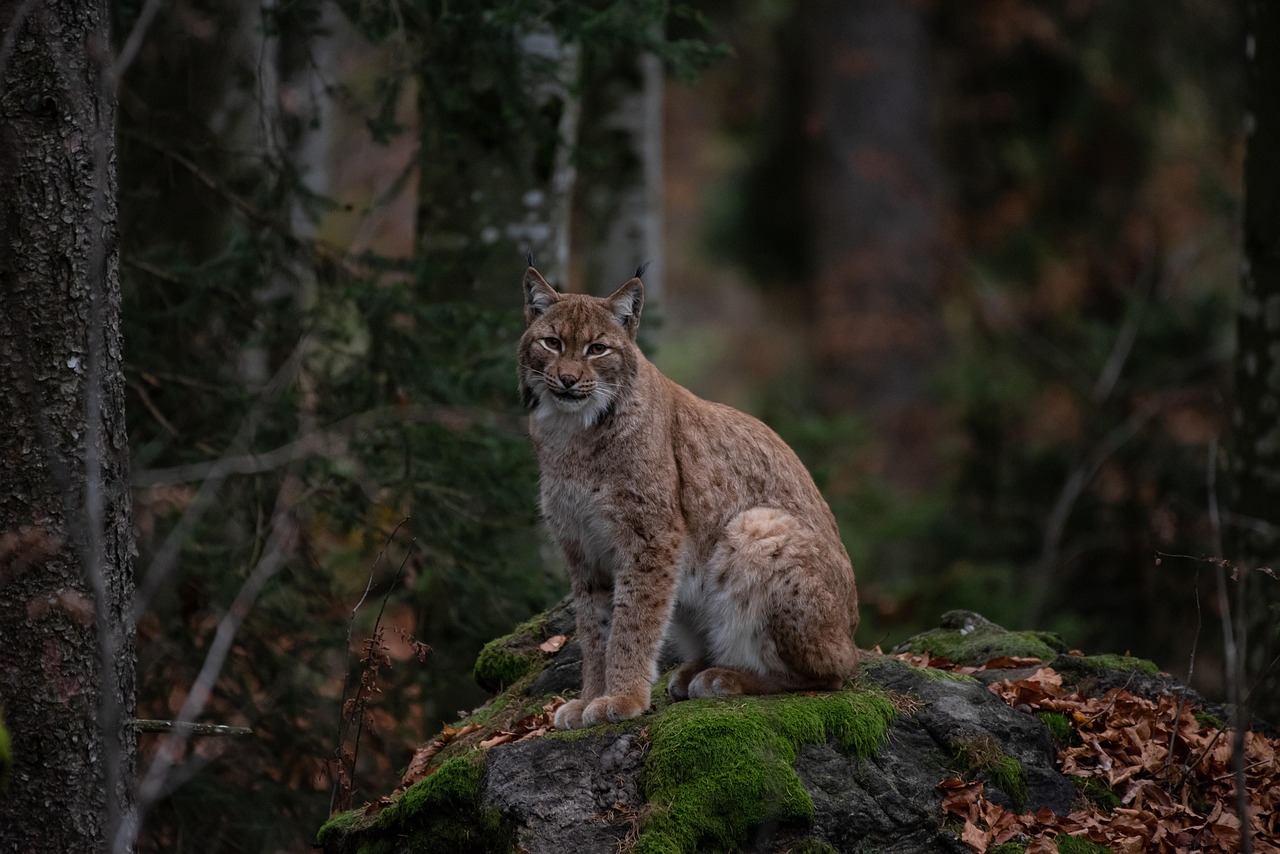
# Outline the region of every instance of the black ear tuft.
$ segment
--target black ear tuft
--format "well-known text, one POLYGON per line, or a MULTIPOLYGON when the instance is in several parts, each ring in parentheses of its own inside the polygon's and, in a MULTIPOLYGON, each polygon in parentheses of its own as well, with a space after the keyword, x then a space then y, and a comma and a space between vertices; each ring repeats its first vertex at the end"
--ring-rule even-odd
POLYGON ((528 250, 525 254, 525 258, 527 262, 527 266, 532 267, 536 267, 534 256, 532 250, 528 250))
POLYGON ((643 277, 644 273, 647 269, 653 262, 651 260, 645 262, 636 269, 634 277, 635 278, 639 279, 643 277))

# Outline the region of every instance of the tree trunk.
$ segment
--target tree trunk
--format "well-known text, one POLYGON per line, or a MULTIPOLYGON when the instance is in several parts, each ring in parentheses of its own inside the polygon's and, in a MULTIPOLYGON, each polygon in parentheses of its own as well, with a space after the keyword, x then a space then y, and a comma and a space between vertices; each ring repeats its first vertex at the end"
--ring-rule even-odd
MULTIPOLYGON (((1247 144, 1245 175, 1244 251, 1237 322, 1233 424, 1233 496, 1230 556, 1243 568, 1269 566, 1280 571, 1280 235, 1275 227, 1280 218, 1280 117, 1274 94, 1280 89, 1280 6, 1260 0, 1246 2, 1247 22, 1246 56, 1248 85, 1247 144)), ((1251 610, 1248 621, 1250 632, 1245 649, 1247 669, 1256 675, 1277 654, 1276 582, 1247 572, 1242 582, 1259 589, 1257 595, 1242 598, 1251 610)), ((1259 708, 1260 714, 1280 712, 1278 693, 1255 686, 1254 697, 1271 697, 1269 708, 1259 708)), ((1269 684, 1274 685, 1279 674, 1272 673, 1269 684)))
POLYGON ((576 89, 580 64, 580 48, 567 42, 544 20, 517 25, 501 23, 477 2, 416 24, 425 41, 419 68, 419 180, 415 253, 422 268, 421 291, 428 299, 469 298, 493 305, 510 305, 511 271, 520 267, 524 253, 532 254, 544 275, 557 284, 569 278, 569 205, 577 174, 571 155, 576 141, 579 111, 576 89))
POLYGON ((662 296, 661 207, 663 70, 660 60, 651 54, 626 54, 614 57, 602 67, 587 66, 584 75, 583 119, 580 134, 580 183, 575 216, 575 244, 582 249, 583 262, 580 276, 575 268, 574 290, 601 295, 609 292, 631 276, 637 265, 653 262, 644 275, 646 306, 660 306, 662 296))
POLYGON ((10 784, 0 801, 0 850, 89 852, 106 849, 132 811, 127 786, 133 771, 132 541, 121 365, 114 158, 114 101, 110 79, 106 4, 101 0, 51 0, 41 3, 0 0, 0 267, 0 408, 6 419, 0 438, 0 692, 15 758, 10 784))
POLYGON ((818 369, 820 405, 828 411, 850 411, 870 420, 880 444, 871 463, 892 485, 909 489, 928 486, 939 473, 935 453, 941 421, 925 387, 942 349, 939 292, 942 269, 939 200, 940 171, 930 141, 925 5, 897 0, 817 0, 800 6, 801 67, 809 88, 805 131, 804 181, 813 223, 815 357, 818 369))

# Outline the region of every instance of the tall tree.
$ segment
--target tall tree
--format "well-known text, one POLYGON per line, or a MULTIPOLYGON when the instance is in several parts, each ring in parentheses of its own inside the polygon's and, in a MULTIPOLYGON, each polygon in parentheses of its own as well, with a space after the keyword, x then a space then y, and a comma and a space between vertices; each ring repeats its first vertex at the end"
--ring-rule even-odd
POLYGON ((132 534, 128 480, 129 454, 124 429, 116 242, 113 99, 105 0, 51 0, 42 4, 5 0, 0 3, 0 256, 0 407, 7 420, 0 436, 0 691, 13 744, 12 783, 0 803, 0 849, 16 851, 104 851, 131 811, 127 787, 133 764, 132 534))
POLYGON ((802 63, 809 90, 808 110, 803 119, 806 138, 804 184, 812 214, 814 341, 821 406, 828 411, 855 410, 867 416, 884 444, 872 466, 896 486, 919 489, 932 483, 939 470, 935 454, 941 421, 925 387, 942 351, 941 288, 940 170, 930 141, 927 17, 924 5, 886 0, 825 0, 801 5, 802 63))
MULTIPOLYGON (((1274 101, 1280 82, 1280 9, 1273 3, 1251 0, 1246 3, 1247 25, 1246 50, 1248 100, 1246 130, 1244 240, 1237 327, 1233 423, 1234 533, 1231 553, 1243 567, 1277 566, 1280 561, 1280 236, 1274 227, 1280 216, 1280 111, 1274 101)), ((1249 639, 1249 669, 1260 672, 1277 653, 1277 608, 1274 595, 1251 597, 1253 638, 1249 639)), ((1276 712, 1280 704, 1274 693, 1253 689, 1257 697, 1272 696, 1267 711, 1276 712)))

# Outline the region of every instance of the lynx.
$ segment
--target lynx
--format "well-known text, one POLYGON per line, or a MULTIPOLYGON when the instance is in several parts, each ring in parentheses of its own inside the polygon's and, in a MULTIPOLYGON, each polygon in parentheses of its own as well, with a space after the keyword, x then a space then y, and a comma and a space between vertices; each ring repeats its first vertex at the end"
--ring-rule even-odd
POLYGON ((765 424, 733 408, 702 400, 664 376, 642 353, 635 341, 643 303, 642 270, 607 298, 556 292, 531 264, 523 277, 527 328, 519 343, 519 384, 539 467, 541 512, 569 568, 583 658, 583 691, 555 712, 555 727, 564 730, 635 718, 648 710, 661 646, 670 640, 685 661, 670 677, 668 691, 674 699, 838 688, 858 665, 853 635, 858 619, 854 575, 831 512, 796 454, 765 424))

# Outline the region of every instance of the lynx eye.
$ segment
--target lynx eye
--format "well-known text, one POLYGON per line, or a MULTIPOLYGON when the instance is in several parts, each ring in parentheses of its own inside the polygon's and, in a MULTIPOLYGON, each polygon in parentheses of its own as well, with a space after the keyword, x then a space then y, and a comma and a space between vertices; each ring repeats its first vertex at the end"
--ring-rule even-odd
POLYGON ((540 339, 539 343, 547 350, 554 353, 560 353, 563 347, 561 340, 554 337, 548 337, 546 338, 540 339))
POLYGON ((605 344, 600 342, 595 342, 586 346, 584 353, 588 356, 599 356, 610 352, 610 348, 605 344))

